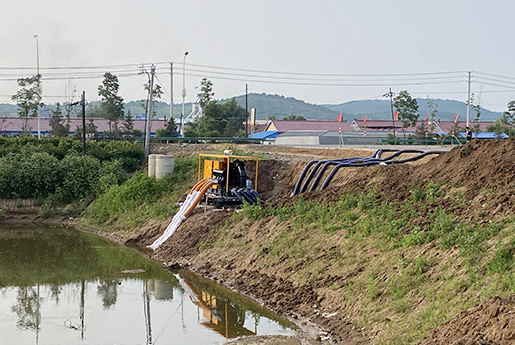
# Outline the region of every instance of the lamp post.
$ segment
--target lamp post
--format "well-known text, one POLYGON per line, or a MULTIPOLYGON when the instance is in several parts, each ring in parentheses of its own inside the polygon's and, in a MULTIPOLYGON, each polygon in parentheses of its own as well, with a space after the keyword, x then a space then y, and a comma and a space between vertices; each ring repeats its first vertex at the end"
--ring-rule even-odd
POLYGON ((189 53, 190 52, 186 52, 184 53, 183 62, 183 81, 182 100, 182 109, 180 123, 180 133, 183 137, 184 131, 183 126, 184 128, 183 119, 184 115, 185 99, 186 95, 185 82, 185 61, 186 57, 189 53))
POLYGON ((41 139, 41 135, 40 116, 40 111, 41 93, 40 82, 39 61, 39 43, 38 36, 36 33, 33 37, 36 39, 37 57, 37 86, 38 106, 37 111, 38 119, 38 123, 37 121, 38 127, 38 139, 41 139))

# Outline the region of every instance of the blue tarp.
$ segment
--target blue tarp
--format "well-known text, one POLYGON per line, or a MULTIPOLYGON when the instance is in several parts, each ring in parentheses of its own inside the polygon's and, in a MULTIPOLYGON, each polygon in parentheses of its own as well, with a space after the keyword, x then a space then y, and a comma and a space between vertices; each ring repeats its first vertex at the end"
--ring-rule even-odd
POLYGON ((263 131, 261 132, 260 132, 249 135, 249 138, 254 139, 275 139, 279 134, 279 132, 277 131, 263 131))
MULTIPOLYGON (((475 132, 472 132, 472 138, 485 139, 490 139, 505 138, 509 138, 507 137, 509 136, 504 133, 501 134, 499 138, 496 133, 492 132, 481 132, 477 134, 477 137, 475 132)), ((460 132, 458 135, 459 137, 466 138, 466 132, 460 132)))

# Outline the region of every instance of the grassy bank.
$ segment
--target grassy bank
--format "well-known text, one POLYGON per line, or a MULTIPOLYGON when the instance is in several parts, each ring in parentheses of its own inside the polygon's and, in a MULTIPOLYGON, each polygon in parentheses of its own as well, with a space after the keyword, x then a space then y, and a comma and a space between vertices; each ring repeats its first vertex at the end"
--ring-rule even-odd
MULTIPOLYGON (((300 198, 290 204, 280 207, 245 206, 242 212, 234 214, 224 227, 213 232, 211 242, 200 244, 204 252, 217 254, 222 266, 235 257, 243 255, 257 268, 271 272, 284 272, 284 278, 311 285, 319 295, 324 296, 323 306, 337 308, 377 338, 377 344, 412 344, 420 340, 431 330, 468 307, 493 296, 505 296, 515 293, 515 273, 513 256, 515 249, 514 218, 510 217, 499 222, 487 222, 483 225, 469 224, 438 206, 441 198, 450 198, 437 183, 429 182, 426 186, 415 188, 410 199, 399 202, 389 202, 373 191, 366 192, 344 191, 339 199, 328 203, 300 198)), ((466 202, 454 194, 452 202, 466 202)))
POLYGON ((172 216, 178 207, 177 203, 183 195, 187 193, 196 181, 197 175, 198 156, 188 156, 175 159, 174 172, 160 179, 149 177, 142 173, 137 173, 124 183, 120 185, 112 187, 96 199, 88 208, 81 220, 81 225, 117 232, 121 234, 137 234, 140 228, 149 220, 162 220, 172 216))

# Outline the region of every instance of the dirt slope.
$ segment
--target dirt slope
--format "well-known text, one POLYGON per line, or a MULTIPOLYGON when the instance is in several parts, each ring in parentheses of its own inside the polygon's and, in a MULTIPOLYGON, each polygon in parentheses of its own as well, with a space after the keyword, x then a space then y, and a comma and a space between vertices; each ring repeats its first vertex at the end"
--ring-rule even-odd
MULTIPOLYGON (((276 220, 259 220, 252 224, 241 224, 241 229, 234 228, 228 235, 231 241, 238 240, 249 249, 243 252, 237 248, 216 248, 200 251, 198 247, 209 241, 210 231, 225 222, 231 211, 214 212, 199 207, 194 213, 165 244, 151 255, 158 260, 174 263, 190 264, 192 269, 200 273, 261 301, 270 308, 294 319, 309 319, 332 333, 333 342, 343 344, 373 344, 373 338, 381 329, 374 331, 374 326, 366 336, 351 322, 352 316, 360 313, 351 306, 335 306, 337 299, 330 299, 330 291, 315 288, 299 279, 295 273, 310 261, 324 261, 328 258, 323 254, 318 258, 306 259, 295 267, 280 265, 269 266, 259 256, 249 254, 263 250, 258 245, 263 238, 273 238, 273 231, 288 231, 288 224, 281 224, 276 220), (343 307, 346 311, 345 315, 341 313, 343 307)), ((466 199, 466 203, 453 203, 451 199, 442 199, 439 204, 462 219, 480 223, 502 218, 514 212, 515 204, 515 171, 512 166, 515 159, 515 140, 497 141, 474 141, 436 157, 411 164, 380 166, 364 168, 348 168, 338 172, 327 191, 306 193, 302 197, 323 202, 339 195, 342 187, 363 189, 374 188, 388 200, 403 200, 410 197, 416 185, 422 188, 430 181, 444 184, 443 188, 451 195, 459 195, 466 199)), ((515 344, 515 317, 514 298, 510 300, 498 298, 465 311, 433 332, 422 344, 463 344, 515 344)), ((300 149, 261 146, 252 148, 268 154, 272 159, 260 162, 259 187, 260 196, 266 203, 274 205, 292 201, 290 195, 300 173, 308 160, 315 159, 371 156, 372 150, 318 149, 300 149)), ((150 244, 167 226, 166 222, 148 224, 136 242, 142 244, 150 244)), ((173 154, 191 153, 199 149, 204 152, 216 149, 205 145, 201 147, 162 145, 158 148, 153 148, 153 152, 173 154)), ((358 265, 339 275, 327 274, 319 286, 328 286, 345 280, 347 276, 364 269, 358 265)))

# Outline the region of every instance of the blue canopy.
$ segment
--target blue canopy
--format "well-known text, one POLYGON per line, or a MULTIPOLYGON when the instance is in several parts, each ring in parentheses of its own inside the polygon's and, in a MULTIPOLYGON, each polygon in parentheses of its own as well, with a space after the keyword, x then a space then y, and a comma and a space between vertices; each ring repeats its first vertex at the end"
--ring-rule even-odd
POLYGON ((249 135, 249 138, 254 139, 274 139, 278 136, 279 132, 274 130, 272 131, 265 131, 259 132, 249 135))

